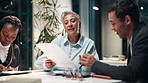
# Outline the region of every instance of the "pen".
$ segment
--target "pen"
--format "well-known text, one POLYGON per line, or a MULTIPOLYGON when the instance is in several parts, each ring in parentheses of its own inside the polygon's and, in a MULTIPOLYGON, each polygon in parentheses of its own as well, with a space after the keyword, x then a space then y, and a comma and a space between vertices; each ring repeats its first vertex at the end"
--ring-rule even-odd
POLYGON ((83 65, 81 64, 79 68, 80 69, 81 69, 83 65))
MULTIPOLYGON (((79 69, 81 69, 83 65, 82 66, 81 62, 79 62, 80 66, 79 69)), ((81 55, 79 55, 79 61, 81 59, 81 55)))
POLYGON ((109 79, 113 79, 109 76, 99 75, 92 75, 90 76, 96 78, 109 79))
POLYGON ((7 71, 12 62, 12 56, 9 63, 5 68, 4 66, 3 71, 7 71))
POLYGON ((55 62, 50 62, 50 64, 53 68, 55 65, 51 64, 55 62))

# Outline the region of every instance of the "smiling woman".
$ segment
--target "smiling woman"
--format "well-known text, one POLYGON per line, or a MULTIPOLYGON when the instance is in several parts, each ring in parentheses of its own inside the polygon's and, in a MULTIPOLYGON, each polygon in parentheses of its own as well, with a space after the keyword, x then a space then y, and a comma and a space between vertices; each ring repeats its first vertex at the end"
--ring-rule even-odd
POLYGON ((63 24, 66 32, 67 32, 69 40, 71 45, 76 43, 78 40, 80 36, 80 20, 78 19, 80 19, 78 15, 76 13, 68 12, 64 12, 61 17, 62 19, 63 24))
MULTIPOLYGON (((78 63, 80 62, 79 60, 79 56, 86 53, 90 53, 91 54, 98 60, 98 56, 94 43, 95 42, 90 39, 80 34, 82 33, 80 33, 81 26, 80 26, 81 24, 79 15, 74 12, 70 11, 66 11, 62 13, 61 18, 62 22, 64 26, 64 28, 67 34, 63 36, 59 36, 51 42, 59 46, 66 54, 76 66, 78 68, 81 68, 82 71, 85 71, 90 72, 90 69, 85 66, 81 67, 80 66, 82 65, 78 63)), ((56 63, 52 60, 47 58, 47 56, 43 54, 42 56, 38 58, 35 62, 35 66, 39 69, 45 69, 43 70, 53 69, 51 68, 55 69, 59 69, 59 70, 63 68, 56 67, 56 63)))

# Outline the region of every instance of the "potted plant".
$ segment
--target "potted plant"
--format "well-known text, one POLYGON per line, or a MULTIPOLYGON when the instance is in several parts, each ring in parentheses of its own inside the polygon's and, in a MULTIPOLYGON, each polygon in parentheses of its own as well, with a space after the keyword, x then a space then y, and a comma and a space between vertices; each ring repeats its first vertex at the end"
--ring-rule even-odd
MULTIPOLYGON (((44 24, 43 28, 40 33, 39 37, 36 43, 37 44, 42 43, 49 43, 59 35, 62 34, 58 31, 59 29, 59 27, 61 23, 60 22, 58 17, 58 13, 57 8, 58 8, 62 5, 57 5, 58 0, 34 0, 33 3, 39 7, 39 11, 38 12, 34 14, 34 19, 43 20, 44 24)), ((33 47, 37 50, 37 54, 36 59, 44 53, 40 50, 41 49, 36 48, 36 44, 35 47, 33 47)))

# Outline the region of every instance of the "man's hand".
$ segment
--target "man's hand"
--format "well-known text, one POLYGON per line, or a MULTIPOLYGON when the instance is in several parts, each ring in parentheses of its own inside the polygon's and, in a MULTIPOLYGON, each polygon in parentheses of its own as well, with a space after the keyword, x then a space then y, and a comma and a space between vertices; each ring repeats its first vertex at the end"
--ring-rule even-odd
POLYGON ((45 66, 49 69, 51 69, 57 64, 50 59, 48 59, 45 61, 45 66))
POLYGON ((80 59, 81 64, 86 66, 90 68, 91 68, 92 65, 96 60, 93 55, 92 55, 88 53, 83 55, 82 55, 80 59))

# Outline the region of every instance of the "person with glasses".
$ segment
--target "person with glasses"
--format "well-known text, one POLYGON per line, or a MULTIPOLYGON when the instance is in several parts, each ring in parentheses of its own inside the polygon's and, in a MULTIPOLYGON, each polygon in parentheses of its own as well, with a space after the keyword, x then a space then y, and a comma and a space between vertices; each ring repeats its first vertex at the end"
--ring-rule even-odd
MULTIPOLYGON (((72 11, 67 11, 63 12, 61 16, 61 20, 63 24, 64 28, 66 32, 67 33, 63 36, 59 36, 51 42, 59 46, 67 55, 71 60, 77 67, 77 68, 82 70, 83 71, 89 72, 91 70, 87 67, 85 66, 81 67, 83 66, 81 65, 79 60, 80 56, 81 55, 87 53, 93 54, 96 59, 98 60, 99 58, 98 59, 98 54, 95 47, 94 43, 95 42, 90 39, 84 36, 80 33, 81 28, 81 24, 79 15, 72 11)), ((50 59, 48 59, 46 55, 42 55, 42 56, 38 58, 35 62, 36 63, 34 63, 38 70, 39 69, 47 70, 52 69, 56 69, 61 70, 61 68, 55 67, 56 63, 50 59)))
POLYGON ((21 28, 22 25, 21 22, 17 17, 13 16, 5 16, 0 22, 0 72, 5 71, 7 71, 18 70, 19 64, 19 59, 20 51, 18 46, 17 45, 13 43, 17 36, 20 28, 21 28))

